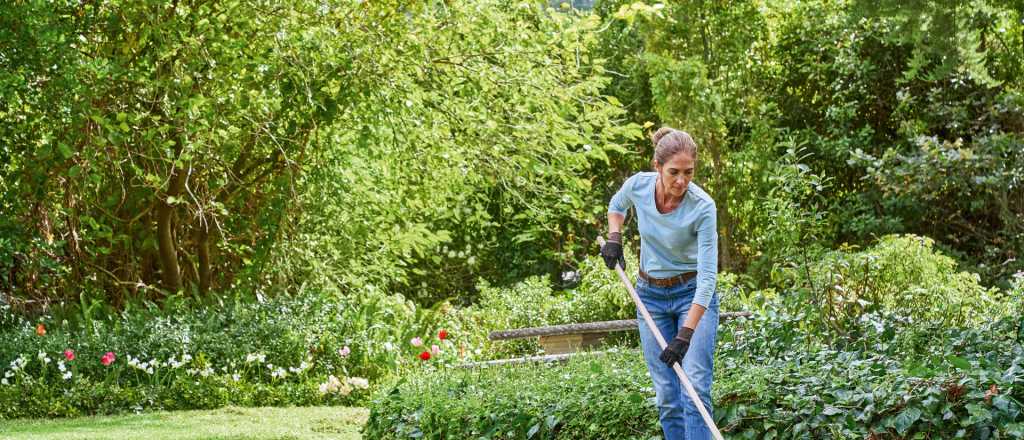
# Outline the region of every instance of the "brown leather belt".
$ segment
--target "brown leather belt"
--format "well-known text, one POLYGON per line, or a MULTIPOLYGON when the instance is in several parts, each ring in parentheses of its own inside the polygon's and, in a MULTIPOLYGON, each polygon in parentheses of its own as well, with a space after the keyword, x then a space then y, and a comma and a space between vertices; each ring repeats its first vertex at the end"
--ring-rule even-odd
POLYGON ((660 287, 671 287, 685 283, 697 275, 697 272, 685 272, 675 276, 667 278, 654 278, 647 275, 644 271, 640 270, 639 273, 639 277, 651 284, 660 287))

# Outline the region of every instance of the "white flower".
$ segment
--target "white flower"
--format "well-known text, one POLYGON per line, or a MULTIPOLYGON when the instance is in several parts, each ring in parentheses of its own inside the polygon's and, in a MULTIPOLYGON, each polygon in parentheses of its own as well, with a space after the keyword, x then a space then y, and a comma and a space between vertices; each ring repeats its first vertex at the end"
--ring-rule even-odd
POLYGON ((246 356, 246 362, 249 363, 257 362, 261 363, 265 362, 265 355, 262 353, 251 353, 246 356))
POLYGON ((63 361, 58 361, 58 370, 62 373, 66 371, 66 369, 65 365, 63 361))
POLYGON ((20 355, 10 363, 10 369, 16 372, 22 370, 28 361, 21 355, 20 355))
POLYGON ((279 367, 271 373, 271 376, 275 378, 283 378, 287 376, 287 372, 282 368, 279 367))
POLYGON ((389 341, 383 344, 385 350, 388 351, 393 351, 394 349, 394 348, 393 344, 389 341))
POLYGON ((7 378, 2 378, 4 379, 0 379, 0 384, 5 385, 9 385, 9 382, 7 378))
POLYGON ((240 376, 236 373, 237 374, 232 374, 232 380, 236 382, 240 381, 240 376))
POLYGON ((364 378, 358 377, 351 377, 346 380, 346 382, 356 388, 361 389, 367 389, 369 386, 368 380, 364 378))
POLYGON ((183 363, 186 363, 192 360, 192 357, 188 354, 187 353, 183 355, 182 360, 183 363))
POLYGON ((72 372, 69 371, 63 374, 63 379, 66 380, 70 380, 72 377, 72 372))

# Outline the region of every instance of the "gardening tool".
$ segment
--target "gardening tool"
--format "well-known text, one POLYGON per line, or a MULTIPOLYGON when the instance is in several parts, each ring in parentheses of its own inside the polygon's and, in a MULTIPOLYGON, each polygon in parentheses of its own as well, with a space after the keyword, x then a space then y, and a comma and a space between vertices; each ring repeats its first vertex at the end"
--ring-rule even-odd
MULTIPOLYGON (((688 395, 698 410, 716 440, 725 440, 683 370, 680 362, 676 362, 672 366, 684 387, 688 395)), ((640 299, 631 282, 620 264, 616 263, 615 269, 624 285, 625 285, 644 320, 656 339, 660 347, 664 350, 667 345, 665 340, 650 315, 646 307, 640 299)), ((598 237, 598 243, 603 247, 605 243, 604 237, 598 237)))

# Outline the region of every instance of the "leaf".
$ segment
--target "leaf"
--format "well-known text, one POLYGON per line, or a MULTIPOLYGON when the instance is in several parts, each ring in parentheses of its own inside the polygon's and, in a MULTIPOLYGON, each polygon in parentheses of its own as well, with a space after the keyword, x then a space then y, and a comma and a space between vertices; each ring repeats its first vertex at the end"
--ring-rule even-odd
POLYGON ((962 370, 969 370, 972 368, 969 361, 961 357, 953 355, 947 356, 947 362, 948 362, 955 367, 962 370))
POLYGON ((540 428, 540 423, 536 423, 528 430, 527 434, 527 438, 533 438, 535 434, 536 435, 540 428))
POLYGON ((823 415, 829 416, 842 413, 843 411, 840 409, 834 406, 830 405, 826 405, 823 411, 822 412, 823 415))
POLYGON ((922 414, 921 408, 913 407, 908 407, 897 416, 894 421, 894 427, 899 435, 905 435, 911 426, 919 419, 922 414))
POLYGON ((75 154, 68 145, 62 142, 57 144, 58 150, 64 160, 69 159, 75 154))

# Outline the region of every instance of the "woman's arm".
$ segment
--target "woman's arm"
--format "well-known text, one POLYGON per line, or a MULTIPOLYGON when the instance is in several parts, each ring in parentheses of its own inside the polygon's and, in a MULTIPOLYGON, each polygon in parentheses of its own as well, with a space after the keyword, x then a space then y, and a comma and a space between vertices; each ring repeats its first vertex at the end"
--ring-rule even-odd
POLYGON ((621 233, 622 229, 625 219, 625 215, 615 212, 608 212, 608 230, 609 236, 613 233, 621 233))
POLYGON ((715 205, 710 205, 697 229, 698 251, 698 262, 697 287, 692 305, 684 322, 684 326, 694 330, 697 326, 712 298, 717 285, 718 252, 717 215, 715 205))
POLYGON ((699 323, 705 311, 706 311, 706 307, 695 303, 693 303, 690 308, 683 325, 690 329, 695 329, 699 323))

